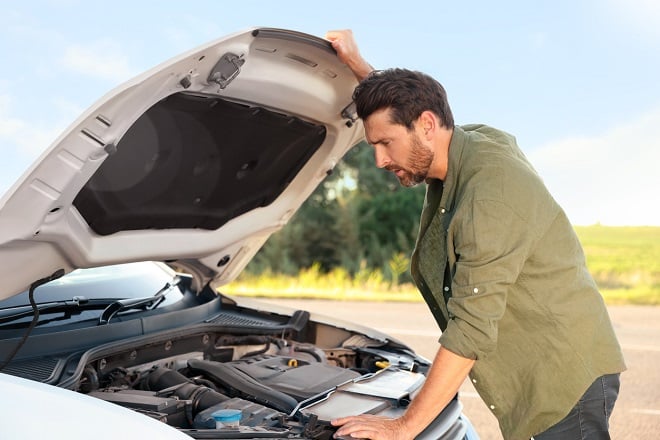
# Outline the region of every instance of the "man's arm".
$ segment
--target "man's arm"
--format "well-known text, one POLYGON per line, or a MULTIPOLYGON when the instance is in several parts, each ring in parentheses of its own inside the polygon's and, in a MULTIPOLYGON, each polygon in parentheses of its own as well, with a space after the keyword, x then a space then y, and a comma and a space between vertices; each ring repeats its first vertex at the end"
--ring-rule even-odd
POLYGON ((403 416, 397 419, 391 419, 370 415, 353 416, 333 420, 332 425, 340 427, 334 436, 347 436, 377 440, 409 440, 415 438, 445 407, 455 395, 476 361, 456 355, 442 346, 438 352, 427 376, 425 383, 411 403, 403 416))
POLYGON ((351 30, 339 30, 335 31, 328 31, 325 38, 330 41, 337 54, 341 61, 349 67, 354 74, 356 78, 360 81, 367 77, 374 69, 361 55, 358 49, 355 39, 351 30))

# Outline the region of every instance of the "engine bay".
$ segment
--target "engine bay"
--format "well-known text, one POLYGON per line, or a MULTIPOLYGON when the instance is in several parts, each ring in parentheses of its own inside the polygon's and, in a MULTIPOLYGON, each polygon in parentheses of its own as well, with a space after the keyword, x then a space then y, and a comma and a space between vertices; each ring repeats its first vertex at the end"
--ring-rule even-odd
POLYGON ((331 419, 343 416, 368 413, 394 416, 401 415, 415 392, 425 381, 417 358, 411 353, 392 351, 391 347, 382 347, 383 343, 355 333, 333 348, 322 348, 318 345, 273 335, 249 335, 203 332, 164 338, 140 345, 107 348, 81 357, 80 371, 72 388, 82 393, 126 407, 179 429, 193 438, 295 438, 330 439, 335 430, 330 424, 331 419), (240 421, 237 426, 218 426, 214 415, 223 410, 240 410, 240 421))

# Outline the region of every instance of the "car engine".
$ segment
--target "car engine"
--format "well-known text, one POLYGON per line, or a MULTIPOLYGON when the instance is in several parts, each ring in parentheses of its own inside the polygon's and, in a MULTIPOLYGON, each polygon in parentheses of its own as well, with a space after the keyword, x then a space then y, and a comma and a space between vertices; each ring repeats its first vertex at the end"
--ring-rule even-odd
POLYGON ((331 419, 343 416, 367 413, 394 416, 402 414, 412 395, 424 382, 424 374, 412 371, 417 367, 413 357, 403 353, 395 355, 378 347, 379 342, 356 334, 334 349, 322 349, 315 345, 268 335, 243 335, 231 336, 206 333, 151 343, 145 346, 112 352, 85 365, 76 385, 78 391, 134 410, 173 426, 195 438, 291 437, 317 439, 331 438, 335 430, 330 424, 331 419), (240 410, 239 426, 218 428, 213 414, 226 409, 240 410), (191 348, 196 350, 162 357, 164 353, 176 351, 191 348), (144 357, 157 359, 141 362, 144 357))

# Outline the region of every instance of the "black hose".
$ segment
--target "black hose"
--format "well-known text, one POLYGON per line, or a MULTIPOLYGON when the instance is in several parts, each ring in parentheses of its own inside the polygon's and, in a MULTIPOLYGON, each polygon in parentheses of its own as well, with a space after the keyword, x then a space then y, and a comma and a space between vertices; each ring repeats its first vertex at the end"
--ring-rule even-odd
POLYGON ((211 388, 193 383, 187 377, 176 371, 161 367, 152 371, 143 382, 142 387, 146 390, 161 392, 166 391, 174 395, 183 400, 189 400, 192 402, 193 418, 197 413, 217 404, 229 400, 229 397, 216 391, 211 388))

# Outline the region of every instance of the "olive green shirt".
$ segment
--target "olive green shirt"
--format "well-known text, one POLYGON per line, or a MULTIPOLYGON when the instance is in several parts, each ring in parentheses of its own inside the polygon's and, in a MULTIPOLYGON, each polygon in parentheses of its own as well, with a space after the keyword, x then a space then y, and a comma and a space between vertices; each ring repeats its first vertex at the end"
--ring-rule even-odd
POLYGON ((412 256, 411 269, 414 280, 442 330, 440 344, 459 356, 477 360, 469 376, 482 398, 497 418, 505 439, 526 439, 547 429, 565 417, 593 381, 601 375, 620 372, 625 369, 624 360, 601 295, 587 269, 581 245, 566 215, 549 193, 541 179, 524 156, 511 135, 484 125, 454 127, 449 152, 448 172, 445 181, 429 180, 415 251, 412 256))

